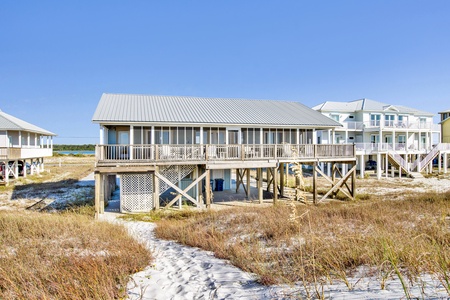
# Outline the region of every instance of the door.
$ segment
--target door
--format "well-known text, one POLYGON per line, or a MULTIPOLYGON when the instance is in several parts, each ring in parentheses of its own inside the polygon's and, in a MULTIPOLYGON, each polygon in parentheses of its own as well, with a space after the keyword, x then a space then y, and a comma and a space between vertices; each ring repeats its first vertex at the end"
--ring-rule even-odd
POLYGON ((238 138, 239 136, 239 131, 237 130, 228 130, 228 144, 232 145, 235 144, 239 144, 238 138))
POLYGON ((128 159, 129 157, 129 147, 128 145, 130 144, 129 133, 128 131, 118 131, 118 145, 119 143, 118 150, 118 159, 128 159))

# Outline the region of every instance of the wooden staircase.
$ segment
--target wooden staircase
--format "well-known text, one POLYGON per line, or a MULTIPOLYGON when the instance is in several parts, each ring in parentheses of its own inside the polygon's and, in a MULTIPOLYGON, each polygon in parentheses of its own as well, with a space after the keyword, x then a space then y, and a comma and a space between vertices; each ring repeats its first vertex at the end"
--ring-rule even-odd
POLYGON ((411 170, 413 170, 417 169, 417 172, 422 172, 440 153, 442 147, 441 145, 443 144, 437 144, 422 160, 420 156, 412 165, 411 170))
POLYGON ((388 152, 388 160, 391 164, 392 165, 396 167, 401 173, 406 175, 409 176, 411 175, 409 169, 408 164, 400 155, 393 151, 389 151, 391 152, 388 152))

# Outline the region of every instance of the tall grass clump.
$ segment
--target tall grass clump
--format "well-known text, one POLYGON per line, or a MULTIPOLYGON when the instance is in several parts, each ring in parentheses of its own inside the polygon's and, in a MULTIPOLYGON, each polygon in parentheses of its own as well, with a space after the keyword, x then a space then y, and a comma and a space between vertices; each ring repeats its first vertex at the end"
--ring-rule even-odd
POLYGON ((126 297, 126 287, 130 274, 140 271, 149 264, 151 257, 150 253, 144 247, 129 236, 123 227, 103 222, 96 222, 86 216, 67 212, 60 214, 45 214, 33 212, 14 213, 10 212, 0 212, 0 299, 114 299, 126 297))
POLYGON ((244 270, 258 274, 263 284, 306 282, 316 287, 315 295, 319 297, 321 285, 337 280, 346 283, 349 289, 353 289, 355 282, 350 280, 357 270, 361 275, 361 270, 368 276, 377 276, 383 289, 387 280, 397 277, 404 285, 405 296, 409 297, 409 285, 418 283, 421 274, 430 274, 441 282, 449 292, 450 272, 450 194, 426 193, 408 197, 404 200, 388 201, 375 201, 370 199, 356 202, 332 202, 324 205, 314 206, 303 205, 290 200, 290 205, 279 205, 263 208, 239 208, 193 215, 187 219, 179 220, 161 219, 155 233, 158 237, 176 240, 182 243, 212 251, 219 257, 228 259, 234 264, 244 270))

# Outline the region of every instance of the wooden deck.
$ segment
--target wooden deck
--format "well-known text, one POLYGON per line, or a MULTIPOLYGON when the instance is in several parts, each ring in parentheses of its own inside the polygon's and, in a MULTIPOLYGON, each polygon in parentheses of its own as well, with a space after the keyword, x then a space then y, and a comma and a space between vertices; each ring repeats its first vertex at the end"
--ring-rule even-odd
POLYGON ((191 145, 96 145, 96 152, 97 166, 108 166, 113 165, 117 166, 134 164, 138 165, 147 164, 151 165, 176 164, 205 164, 238 163, 256 164, 264 162, 315 162, 319 161, 323 162, 356 161, 356 152, 353 144, 328 145, 329 144, 277 144, 247 145, 243 144, 227 145, 199 145, 193 144, 191 145))

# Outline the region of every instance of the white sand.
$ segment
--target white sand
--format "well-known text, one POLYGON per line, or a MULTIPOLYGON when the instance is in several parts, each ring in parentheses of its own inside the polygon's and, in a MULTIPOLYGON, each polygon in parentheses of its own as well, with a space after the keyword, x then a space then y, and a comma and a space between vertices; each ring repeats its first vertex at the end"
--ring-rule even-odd
MULTIPOLYGON (((257 283, 255 275, 244 272, 228 263, 227 261, 215 258, 212 253, 195 248, 183 246, 173 241, 166 241, 155 238, 154 233, 155 224, 144 222, 127 222, 114 219, 118 214, 106 213, 100 219, 121 223, 129 229, 130 234, 145 245, 154 255, 154 264, 143 271, 133 275, 129 283, 127 292, 130 299, 282 299, 305 298, 308 292, 314 299, 316 291, 323 292, 324 297, 328 299, 396 299, 406 298, 399 278, 392 277, 387 280, 386 288, 382 291, 380 280, 374 277, 366 277, 363 271, 349 279, 352 289, 348 288, 343 282, 336 281, 316 288, 312 285, 305 288, 300 282, 294 286, 264 286, 257 283)), ((448 299, 449 296, 439 281, 425 274, 424 276, 408 287, 411 297, 431 299, 448 299)))

